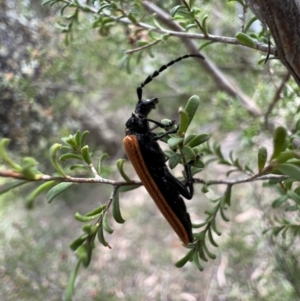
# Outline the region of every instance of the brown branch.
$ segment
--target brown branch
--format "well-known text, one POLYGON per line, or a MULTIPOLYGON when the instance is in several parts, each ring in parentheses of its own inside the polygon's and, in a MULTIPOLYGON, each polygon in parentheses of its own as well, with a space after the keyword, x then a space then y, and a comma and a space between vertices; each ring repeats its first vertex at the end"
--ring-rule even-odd
POLYGON ((299 31, 300 15, 300 0, 290 0, 286 1, 282 0, 248 0, 250 7, 263 24, 266 24, 269 28, 277 48, 278 56, 281 62, 285 65, 292 75, 299 86, 300 86, 300 39, 299 31))
MULTIPOLYGON (((255 116, 260 116, 262 113, 260 109, 255 102, 254 102, 241 91, 235 84, 231 83, 218 67, 211 61, 207 57, 205 61, 197 60, 197 61, 211 76, 214 80, 217 86, 228 94, 233 97, 237 97, 241 102, 249 113, 255 116)), ((147 11, 156 14, 156 18, 162 23, 174 31, 179 32, 183 32, 183 28, 173 21, 170 15, 158 7, 154 3, 147 1, 142 2, 147 11)), ((184 44, 190 53, 199 53, 197 47, 191 39, 186 36, 182 36, 181 39, 184 44)))
MULTIPOLYGON (((116 186, 125 186, 134 185, 141 186, 143 183, 136 181, 129 182, 117 181, 110 180, 103 178, 90 178, 68 177, 58 177, 47 175, 41 174, 35 179, 29 179, 25 177, 20 173, 10 170, 0 170, 0 177, 5 178, 12 178, 20 180, 26 180, 29 182, 35 182, 52 181, 63 182, 86 183, 99 183, 111 185, 116 186)), ((283 175, 278 175, 268 174, 270 175, 256 176, 252 176, 245 178, 240 179, 218 180, 209 180, 205 181, 201 179, 195 178, 194 181, 196 183, 200 183, 208 185, 217 185, 221 184, 228 185, 234 185, 244 183, 249 183, 255 181, 262 181, 275 179, 277 180, 281 179, 284 180, 288 177, 283 175)))
POLYGON ((268 128, 270 127, 269 121, 268 123, 269 116, 275 106, 280 99, 282 97, 280 96, 282 91, 290 77, 290 72, 287 72, 284 76, 280 85, 276 90, 273 98, 271 103, 269 105, 266 112, 264 117, 265 121, 265 125, 267 129, 268 128))

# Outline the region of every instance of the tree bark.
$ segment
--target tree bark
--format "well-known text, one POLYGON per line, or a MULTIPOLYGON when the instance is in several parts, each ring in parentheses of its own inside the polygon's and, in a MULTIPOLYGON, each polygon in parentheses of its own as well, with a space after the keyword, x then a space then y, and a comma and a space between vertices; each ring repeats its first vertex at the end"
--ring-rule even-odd
POLYGON ((248 3, 251 9, 258 18, 263 24, 268 26, 277 48, 277 55, 279 59, 286 67, 290 72, 299 86, 300 86, 300 0, 248 0, 248 3))

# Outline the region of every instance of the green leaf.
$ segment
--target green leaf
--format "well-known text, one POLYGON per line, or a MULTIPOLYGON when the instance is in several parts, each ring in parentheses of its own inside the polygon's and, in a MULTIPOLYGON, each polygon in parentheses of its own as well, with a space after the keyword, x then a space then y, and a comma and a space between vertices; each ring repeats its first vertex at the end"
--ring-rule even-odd
POLYGON ((62 145, 57 143, 56 143, 52 145, 50 149, 50 160, 53 166, 56 170, 61 176, 66 177, 66 174, 57 159, 57 153, 62 145))
POLYGON ((113 208, 112 213, 113 211, 113 216, 116 222, 121 224, 125 222, 125 221, 122 217, 120 209, 119 200, 119 190, 117 190, 113 198, 113 203, 112 201, 113 208))
POLYGON ((65 154, 64 154, 59 157, 59 161, 63 162, 68 159, 74 159, 81 160, 83 159, 81 155, 72 153, 67 153, 65 154))
POLYGON ((119 188, 119 192, 125 192, 133 190, 138 188, 143 184, 131 184, 133 185, 128 185, 120 186, 119 188))
POLYGON ((92 248, 90 244, 85 243, 77 248, 75 252, 76 255, 79 260, 82 261, 83 265, 86 267, 88 266, 91 260, 92 250, 92 248))
POLYGON ((226 191, 225 191, 224 195, 224 199, 225 205, 226 203, 229 207, 231 204, 231 197, 232 185, 227 185, 226 191))
POLYGON ((105 246, 108 246, 108 243, 105 239, 103 231, 103 227, 102 224, 101 224, 98 229, 98 239, 101 244, 105 246))
POLYGON ((216 255, 210 252, 207 247, 204 239, 203 244, 203 251, 212 259, 216 259, 216 255))
POLYGON ((3 185, 0 185, 1 190, 0 191, 0 195, 4 194, 10 190, 18 187, 19 186, 23 185, 27 183, 31 183, 30 181, 22 180, 17 180, 15 181, 14 181, 7 183, 3 185))
POLYGON ((80 130, 78 130, 75 135, 74 139, 75 139, 77 145, 80 146, 80 142, 81 134, 80 130))
POLYGON ((276 128, 273 135, 273 148, 274 148, 271 160, 276 159, 279 155, 285 148, 286 146, 286 142, 287 132, 285 128, 281 126, 280 126, 276 128))
POLYGON ((300 205, 300 196, 296 193, 294 191, 288 190, 287 193, 288 197, 293 200, 299 205, 300 205))
POLYGON ((109 158, 109 155, 107 153, 103 153, 100 157, 97 165, 97 171, 100 176, 102 172, 102 168, 103 162, 106 158, 109 158))
POLYGON ((45 191, 53 187, 58 182, 54 181, 49 181, 44 183, 39 186, 33 191, 30 194, 26 199, 26 207, 29 209, 33 208, 33 205, 35 198, 45 191))
POLYGON ((86 233, 84 234, 75 240, 70 244, 70 248, 74 251, 76 251, 78 247, 82 245, 88 237, 88 236, 86 233))
POLYGON ((171 169, 175 168, 181 161, 182 157, 180 154, 175 154, 169 158, 168 164, 171 169))
POLYGON ((75 185, 77 183, 69 182, 63 182, 61 183, 60 183, 55 186, 47 193, 46 198, 49 204, 50 203, 51 203, 54 198, 58 195, 75 185))
POLYGON ((101 206, 85 214, 85 216, 90 217, 90 216, 94 216, 101 213, 106 207, 106 205, 101 205, 101 206))
POLYGON ((207 26, 206 22, 208 17, 208 15, 205 15, 202 20, 202 24, 201 25, 203 30, 203 34, 206 35, 208 34, 207 26))
POLYGON ((248 35, 242 32, 240 32, 235 35, 237 36, 235 36, 238 41, 242 44, 251 48, 254 48, 255 47, 255 43, 253 39, 248 35))
POLYGON ((180 137, 173 137, 169 139, 168 140, 168 144, 171 149, 174 149, 175 148, 184 141, 184 139, 180 137))
POLYGON ((288 199, 288 196, 286 195, 281 195, 272 202, 272 207, 275 208, 279 207, 280 205, 288 199))
MULTIPOLYGON (((193 256, 193 262, 199 270, 199 271, 203 271, 204 269, 201 265, 199 259, 198 252, 194 251, 193 256)), ((200 250, 199 251, 200 253, 200 250)))
POLYGON ((132 181, 125 172, 123 166, 124 168, 124 165, 125 159, 119 159, 117 162, 117 167, 121 175, 126 182, 132 182, 132 181))
POLYGON ((212 231, 210 226, 208 229, 208 233, 207 231, 208 235, 208 237, 210 242, 213 246, 218 247, 218 245, 215 241, 213 237, 212 231))
POLYGON ((255 16, 251 18, 246 25, 244 31, 244 33, 248 33, 247 32, 251 26, 257 19, 257 17, 255 16))
POLYGON ((184 134, 186 131, 188 127, 189 123, 189 118, 188 113, 181 108, 179 109, 180 121, 179 126, 177 134, 180 135, 184 134))
POLYGON ((100 217, 101 213, 102 212, 98 213, 97 213, 93 215, 85 216, 87 215, 82 215, 78 212, 76 212, 74 216, 78 221, 85 222, 93 220, 99 217, 100 217))
POLYGON ((177 13, 178 11, 182 10, 186 10, 186 7, 183 5, 176 5, 178 6, 173 7, 170 12, 170 14, 173 18, 177 13))
POLYGON ((80 138, 80 142, 79 143, 80 147, 83 147, 85 144, 86 136, 91 132, 87 131, 84 131, 81 136, 80 138))
POLYGON ((4 138, 0 140, 0 159, 2 159, 6 165, 7 165, 15 171, 20 172, 21 172, 22 169, 21 166, 13 161, 8 154, 6 149, 7 149, 9 142, 10 144, 10 139, 4 138))
POLYGON ((295 180, 300 181, 300 168, 294 165, 288 163, 284 163, 282 164, 278 164, 280 165, 276 166, 276 170, 280 171, 283 175, 286 175, 290 177, 295 180))
POLYGON ((84 161, 89 165, 93 164, 92 163, 90 154, 89 150, 89 146, 87 145, 81 148, 81 154, 84 161))
POLYGON ((106 211, 103 217, 103 221, 102 223, 104 230, 105 230, 110 234, 111 234, 115 231, 109 226, 108 222, 107 213, 106 211))
POLYGON ((260 173, 264 168, 267 160, 267 154, 268 156, 267 149, 267 148, 263 146, 259 148, 258 153, 258 169, 260 173))
POLYGON ((64 301, 72 301, 72 296, 74 293, 74 286, 75 282, 79 269, 81 263, 81 259, 80 261, 79 259, 75 267, 75 268, 71 273, 68 282, 67 286, 64 292, 64 301))
POLYGON ((284 151, 280 153, 276 159, 276 162, 279 163, 284 163, 289 160, 292 159, 299 159, 300 157, 300 153, 292 150, 288 150, 290 151, 284 151))
POLYGON ((211 135, 205 134, 201 134, 194 137, 194 138, 189 141, 186 145, 190 147, 195 147, 200 145, 209 140, 210 136, 211 135))
POLYGON ((200 99, 199 96, 195 95, 194 95, 192 96, 191 96, 186 105, 184 109, 184 110, 188 115, 189 119, 189 123, 188 126, 190 124, 194 117, 194 115, 195 115, 200 103, 200 99))
POLYGON ((185 147, 181 148, 180 152, 181 152, 185 159, 189 161, 197 159, 196 158, 196 157, 195 153, 192 148, 188 146, 183 146, 185 147))
POLYGON ((178 268, 180 268, 184 266, 190 259, 191 258, 192 258, 194 251, 192 250, 190 250, 185 256, 175 263, 175 266, 178 268))

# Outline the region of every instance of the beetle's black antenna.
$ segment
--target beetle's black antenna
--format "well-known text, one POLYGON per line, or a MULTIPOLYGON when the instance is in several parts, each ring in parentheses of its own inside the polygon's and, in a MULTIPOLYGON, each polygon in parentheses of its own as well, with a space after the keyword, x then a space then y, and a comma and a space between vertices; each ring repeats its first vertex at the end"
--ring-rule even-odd
POLYGON ((142 99, 142 91, 143 87, 144 87, 153 80, 153 78, 157 77, 159 74, 170 66, 184 59, 191 57, 198 57, 202 59, 205 59, 202 55, 198 54, 187 54, 185 55, 180 57, 174 60, 173 60, 166 64, 160 67, 160 69, 156 70, 153 74, 148 76, 142 84, 137 88, 138 101, 139 103, 142 99))

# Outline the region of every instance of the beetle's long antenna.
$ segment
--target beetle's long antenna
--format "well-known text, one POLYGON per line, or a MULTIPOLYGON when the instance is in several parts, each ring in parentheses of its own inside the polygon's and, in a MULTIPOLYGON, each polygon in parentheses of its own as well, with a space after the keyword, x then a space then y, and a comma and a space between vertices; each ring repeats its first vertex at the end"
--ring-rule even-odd
POLYGON ((157 77, 159 74, 170 66, 184 59, 191 57, 198 57, 202 59, 205 59, 202 55, 198 54, 187 54, 185 55, 180 57, 174 60, 173 60, 166 64, 160 67, 160 69, 156 70, 153 74, 148 76, 142 84, 137 88, 138 101, 139 103, 142 99, 142 90, 144 86, 145 86, 153 80, 153 78, 157 77))

